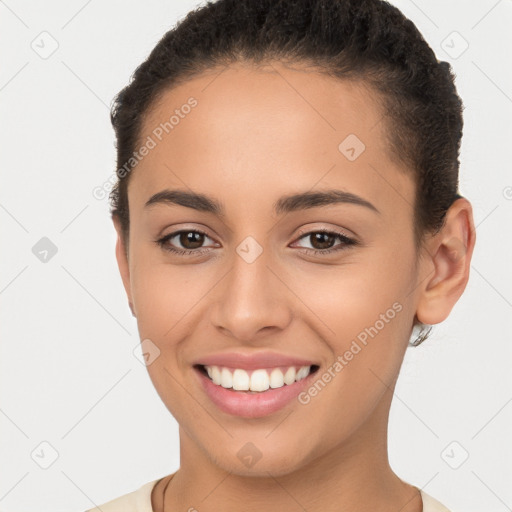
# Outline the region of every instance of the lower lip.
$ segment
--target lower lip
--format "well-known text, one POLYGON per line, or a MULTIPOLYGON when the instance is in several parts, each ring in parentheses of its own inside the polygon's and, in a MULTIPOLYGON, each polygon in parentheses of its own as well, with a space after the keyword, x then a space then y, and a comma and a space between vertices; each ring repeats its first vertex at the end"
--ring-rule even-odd
POLYGON ((273 413, 283 408, 301 393, 301 392, 310 385, 310 382, 318 370, 310 374, 305 378, 290 385, 284 385, 283 387, 274 389, 270 388, 266 391, 253 394, 239 391, 235 391, 231 388, 227 388, 217 385, 198 368, 193 368, 199 377, 203 389, 215 405, 224 412, 229 414, 246 418, 259 418, 273 413))

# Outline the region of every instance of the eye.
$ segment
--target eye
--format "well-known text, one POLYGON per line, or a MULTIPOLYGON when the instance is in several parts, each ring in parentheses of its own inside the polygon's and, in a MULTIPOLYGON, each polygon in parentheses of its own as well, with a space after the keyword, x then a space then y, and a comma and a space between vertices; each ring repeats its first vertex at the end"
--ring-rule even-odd
POLYGON ((320 230, 311 231, 304 234, 299 238, 299 241, 304 240, 312 247, 306 247, 302 246, 306 253, 310 253, 323 255, 346 249, 348 246, 357 245, 357 241, 347 236, 343 233, 324 229, 318 229, 320 230), (335 244, 335 243, 338 239, 341 243, 335 244))
POLYGON ((179 230, 171 233, 157 240, 156 243, 162 248, 167 251, 182 255, 189 254, 201 254, 208 251, 208 247, 203 247, 203 243, 208 239, 212 240, 205 232, 198 230, 179 230), (176 247, 176 244, 180 244, 181 246, 176 247))
MULTIPOLYGON (((185 229, 170 233, 155 241, 160 247, 166 251, 180 255, 199 255, 208 252, 211 247, 219 247, 219 244, 213 241, 205 232, 198 230, 185 229), (203 246, 206 239, 212 240, 213 244, 209 246, 203 246)), ((358 245, 357 241, 347 236, 343 233, 324 229, 317 230, 304 233, 298 240, 308 242, 312 246, 308 247, 301 246, 304 252, 308 253, 324 255, 345 249, 349 246, 358 245), (338 244, 334 243, 339 240, 338 244)))

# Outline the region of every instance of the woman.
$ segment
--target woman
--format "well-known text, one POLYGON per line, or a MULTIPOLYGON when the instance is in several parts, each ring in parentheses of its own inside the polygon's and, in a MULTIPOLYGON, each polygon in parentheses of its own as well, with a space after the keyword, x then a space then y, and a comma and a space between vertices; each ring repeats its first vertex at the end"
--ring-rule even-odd
POLYGON ((111 115, 117 138, 118 181, 111 195, 113 222, 118 235, 116 256, 129 303, 137 322, 148 371, 156 390, 180 427, 180 469, 93 510, 113 511, 328 510, 426 512, 447 511, 443 505, 423 491, 399 478, 388 465, 387 422, 394 388, 406 348, 424 341, 432 325, 444 321, 466 287, 475 237, 471 204, 458 194, 458 156, 462 131, 462 106, 449 65, 439 61, 413 24, 394 7, 379 0, 220 0, 196 9, 163 37, 117 98, 111 115))

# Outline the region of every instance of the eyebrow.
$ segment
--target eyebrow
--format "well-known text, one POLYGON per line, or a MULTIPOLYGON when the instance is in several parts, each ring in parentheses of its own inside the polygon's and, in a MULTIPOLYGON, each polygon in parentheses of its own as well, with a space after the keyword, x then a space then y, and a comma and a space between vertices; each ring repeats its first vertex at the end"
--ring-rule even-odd
MULTIPOLYGON (((281 197, 273 205, 274 212, 278 215, 295 211, 337 204, 341 203, 362 206, 371 210, 376 213, 380 213, 378 209, 370 202, 352 193, 333 189, 319 192, 305 192, 281 197)), ((165 189, 151 196, 144 206, 146 208, 158 204, 175 204, 194 209, 199 211, 211 213, 219 217, 225 217, 225 210, 222 204, 215 199, 200 193, 195 193, 183 190, 175 190, 165 189)))

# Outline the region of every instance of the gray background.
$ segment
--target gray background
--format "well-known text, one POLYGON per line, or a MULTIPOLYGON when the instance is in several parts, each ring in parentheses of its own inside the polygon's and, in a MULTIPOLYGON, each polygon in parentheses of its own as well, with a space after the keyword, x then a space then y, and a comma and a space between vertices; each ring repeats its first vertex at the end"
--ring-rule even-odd
MULTIPOLYGON (((135 319, 130 314, 114 258, 115 232, 109 219, 107 199, 96 199, 91 191, 108 180, 115 168, 114 138, 109 119, 109 103, 159 39, 182 16, 198 3, 190 0, 124 2, 120 0, 0 1, 0 120, 1 161, 0 216, 1 229, 0 320, 1 333, 0 386, 2 392, 0 412, 0 511, 79 511, 110 500, 179 468, 178 426, 156 395, 140 357, 135 319)), ((511 0, 453 1, 402 0, 393 2, 415 22, 440 58, 454 65, 458 89, 466 107, 461 162, 461 192, 472 201, 477 227, 477 243, 469 286, 447 321, 436 327, 431 339, 419 348, 408 350, 391 413, 389 442, 392 466, 403 479, 425 489, 456 512, 503 512, 512 508, 512 391, 511 354, 512 303, 511 266, 512 175, 510 169, 512 93, 511 50, 512 4, 511 0)))

